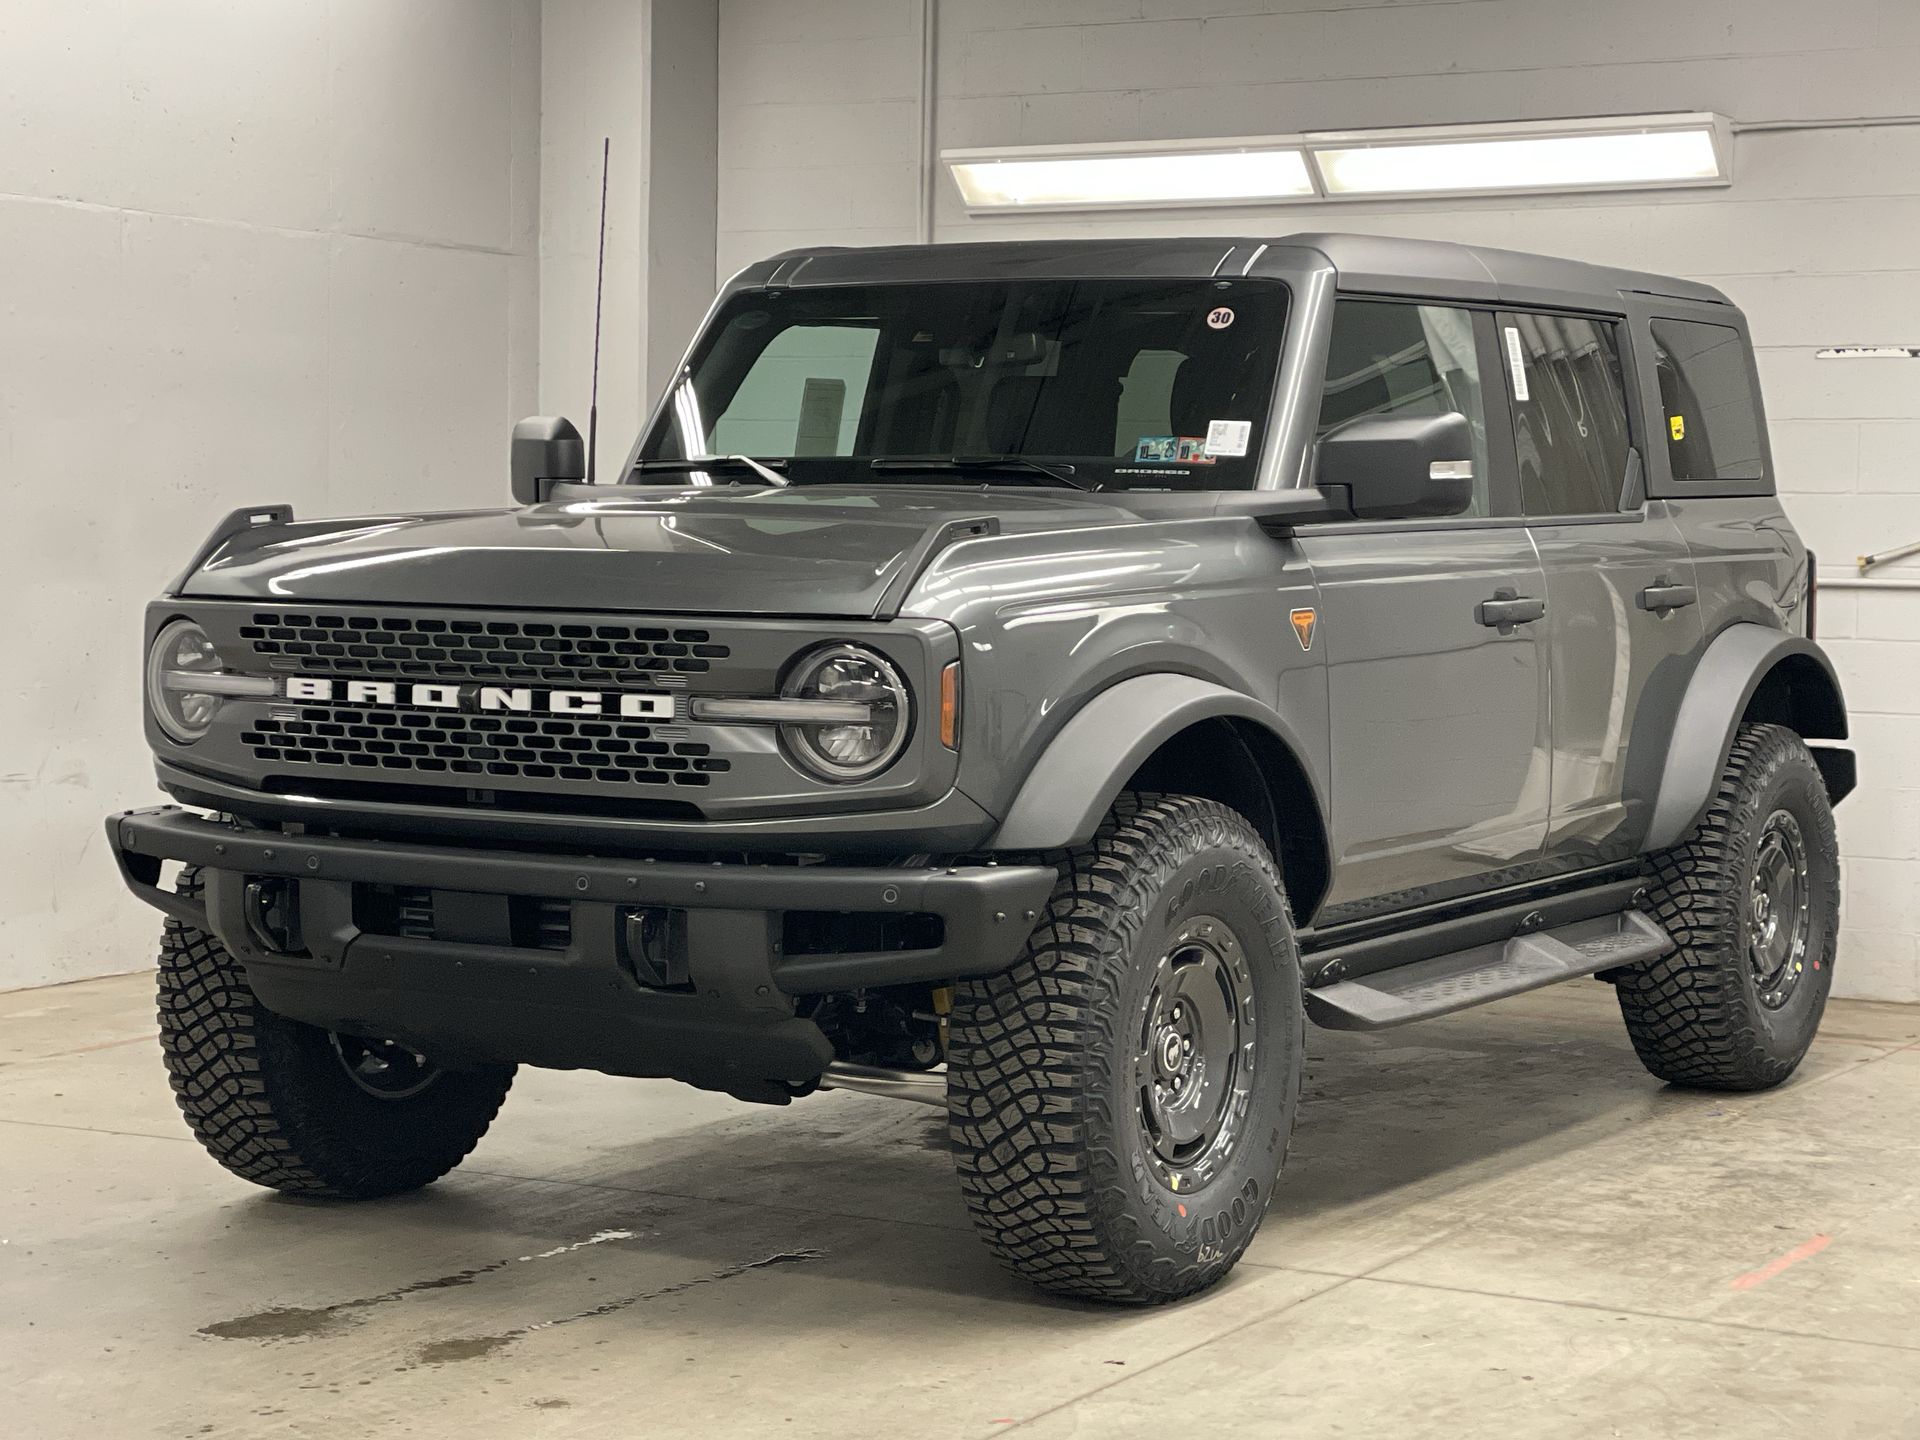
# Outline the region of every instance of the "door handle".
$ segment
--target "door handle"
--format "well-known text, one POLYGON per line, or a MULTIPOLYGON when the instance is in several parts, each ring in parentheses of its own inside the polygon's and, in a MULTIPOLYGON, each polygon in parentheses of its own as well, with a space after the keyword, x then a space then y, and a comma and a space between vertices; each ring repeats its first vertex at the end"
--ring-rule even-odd
POLYGON ((1547 602, 1542 598, 1520 597, 1513 589, 1501 588, 1492 599, 1481 601, 1476 610, 1476 621, 1483 626, 1498 627, 1503 634, 1510 633, 1514 626, 1539 620, 1546 613, 1547 602))
POLYGON ((1674 610, 1695 604, 1698 598, 1696 588, 1690 585, 1670 584, 1663 575, 1656 583, 1642 590, 1637 597, 1637 606, 1643 610, 1662 616, 1674 610))

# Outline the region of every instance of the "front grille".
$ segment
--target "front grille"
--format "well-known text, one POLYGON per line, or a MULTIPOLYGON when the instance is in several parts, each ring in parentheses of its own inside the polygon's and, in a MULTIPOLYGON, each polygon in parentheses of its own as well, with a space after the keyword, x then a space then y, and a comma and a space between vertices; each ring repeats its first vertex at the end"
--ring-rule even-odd
POLYGON ((410 712, 308 704, 292 712, 277 712, 253 721, 240 737, 260 762, 297 763, 405 773, 701 787, 731 768, 729 760, 712 755, 708 744, 679 738, 683 730, 615 719, 410 712))
MULTIPOLYGON (((867 623, 836 618, 830 624, 753 616, 365 604, 262 598, 194 607, 226 670, 276 680, 273 696, 231 696, 191 758, 197 768, 275 794, 357 803, 455 806, 480 810, 691 822, 783 802, 784 797, 843 793, 796 770, 773 726, 696 721, 693 701, 776 696, 795 658, 830 638, 873 644, 915 683, 925 681, 928 622, 867 623)), ((888 771, 891 794, 917 759, 888 771)))
POLYGON ((408 675, 448 682, 531 682, 588 688, 630 685, 670 674, 702 674, 732 653, 705 629, 622 623, 569 623, 532 620, 346 615, 313 612, 259 611, 238 631, 267 669, 297 668, 301 673, 356 677, 408 675))

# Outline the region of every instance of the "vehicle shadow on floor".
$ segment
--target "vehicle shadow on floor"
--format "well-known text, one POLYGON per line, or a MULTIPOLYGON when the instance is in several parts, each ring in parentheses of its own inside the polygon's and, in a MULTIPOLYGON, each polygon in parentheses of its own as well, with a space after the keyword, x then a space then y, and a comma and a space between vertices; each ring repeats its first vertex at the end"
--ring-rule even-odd
MULTIPOLYGON (((603 1267, 621 1275, 640 1314, 655 1296, 737 1277, 768 1261, 816 1266, 822 1279, 920 1295, 937 1311, 955 1302, 1005 1302, 1106 1315, 1123 1313, 1047 1300, 1007 1277, 971 1235, 938 1110, 844 1093, 803 1099, 791 1107, 720 1110, 716 1123, 644 1140, 610 1144, 606 1101, 622 1091, 600 1084, 591 1114, 570 1111, 570 1082, 546 1086, 526 1112, 512 1104, 465 1170, 422 1193, 366 1206, 339 1207, 275 1198, 242 1209, 236 1225, 272 1236, 296 1217, 307 1240, 317 1227, 348 1272, 395 1275, 402 1295, 470 1282, 466 1273, 420 1279, 406 1263, 407 1238, 464 1231, 476 1241, 515 1226, 552 1237, 542 1248, 574 1247, 604 1232, 632 1232, 632 1242, 609 1246, 603 1267)), ((1665 1089, 1640 1070, 1609 1006, 1576 1005, 1561 1013, 1482 1011, 1375 1036, 1310 1032, 1307 1077, 1291 1159, 1252 1256, 1266 1265, 1317 1264, 1294 1256, 1356 1255, 1379 1243, 1378 1226, 1421 1206, 1436 1225, 1459 1209, 1454 1194, 1642 1126, 1676 1106, 1713 1106, 1714 1098, 1665 1089)), ((474 1260, 494 1292, 527 1284, 526 1304, 551 1326, 574 1300, 606 1304, 606 1293, 550 1294, 552 1268, 483 1255, 474 1260)), ((393 1298, 382 1294, 341 1302, 353 1313, 393 1298)), ((653 1091, 652 1108, 673 1105, 672 1094, 653 1091)))

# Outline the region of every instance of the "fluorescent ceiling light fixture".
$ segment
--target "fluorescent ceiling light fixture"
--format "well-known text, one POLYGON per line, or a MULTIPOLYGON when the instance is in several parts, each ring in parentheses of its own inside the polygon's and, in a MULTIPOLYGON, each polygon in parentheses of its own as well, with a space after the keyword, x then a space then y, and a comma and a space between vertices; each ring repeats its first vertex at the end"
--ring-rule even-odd
POLYGON ((1440 126, 1189 141, 942 151, 969 213, 1264 205, 1390 197, 1429 197, 1724 185, 1731 182, 1731 126, 1724 117, 1703 112, 1479 125, 1440 126))
POLYGON ((1710 114, 1498 127, 1442 127, 1306 137, 1327 197, 1561 191, 1726 184, 1729 180, 1725 125, 1710 114))
POLYGON ((1217 140, 1186 145, 1022 147, 987 151, 949 151, 942 154, 970 211, 1087 209, 1263 203, 1313 197, 1316 189, 1298 142, 1217 140))

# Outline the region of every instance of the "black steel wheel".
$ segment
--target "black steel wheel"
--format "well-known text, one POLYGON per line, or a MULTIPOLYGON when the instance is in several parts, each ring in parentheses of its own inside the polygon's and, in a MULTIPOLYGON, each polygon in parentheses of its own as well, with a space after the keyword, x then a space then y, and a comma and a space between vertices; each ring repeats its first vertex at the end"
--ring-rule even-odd
POLYGON ((1256 1006, 1251 969, 1242 943, 1226 920, 1204 913, 1185 922, 1157 962, 1143 1006, 1134 1059, 1136 1110, 1148 1165, 1171 1191, 1192 1193, 1209 1183, 1236 1147, 1250 1107, 1257 1059, 1256 1006))
POLYGON ((1721 1090, 1760 1090, 1790 1077, 1812 1043, 1830 990, 1839 924, 1840 887, 1837 845, 1829 800, 1819 768, 1799 735, 1779 725, 1746 725, 1740 729, 1709 806, 1685 842, 1653 858, 1652 911, 1677 944, 1669 956, 1613 974, 1625 1022, 1639 1058, 1653 1074, 1672 1083, 1721 1090))
POLYGON ((1812 924, 1813 887, 1801 824, 1788 809, 1776 809, 1769 817, 1755 847, 1748 901, 1747 951, 1760 1003, 1771 1011, 1786 1006, 1806 972, 1812 924))
POLYGON ((1025 955, 1008 973, 960 985, 951 1018, 948 1076, 949 1133, 975 1228, 1013 1272, 1052 1293, 1122 1303, 1161 1303, 1193 1294, 1222 1279, 1248 1246, 1271 1199, 1290 1137, 1301 1086, 1304 1028, 1299 969, 1284 889, 1273 860, 1244 816, 1210 799, 1123 795, 1092 843, 1058 859, 1060 881, 1025 955))
POLYGON ((405 1100, 423 1092, 439 1078, 442 1070, 423 1055, 396 1042, 328 1032, 331 1048, 348 1076, 359 1089, 377 1099, 391 1101, 405 1100))

